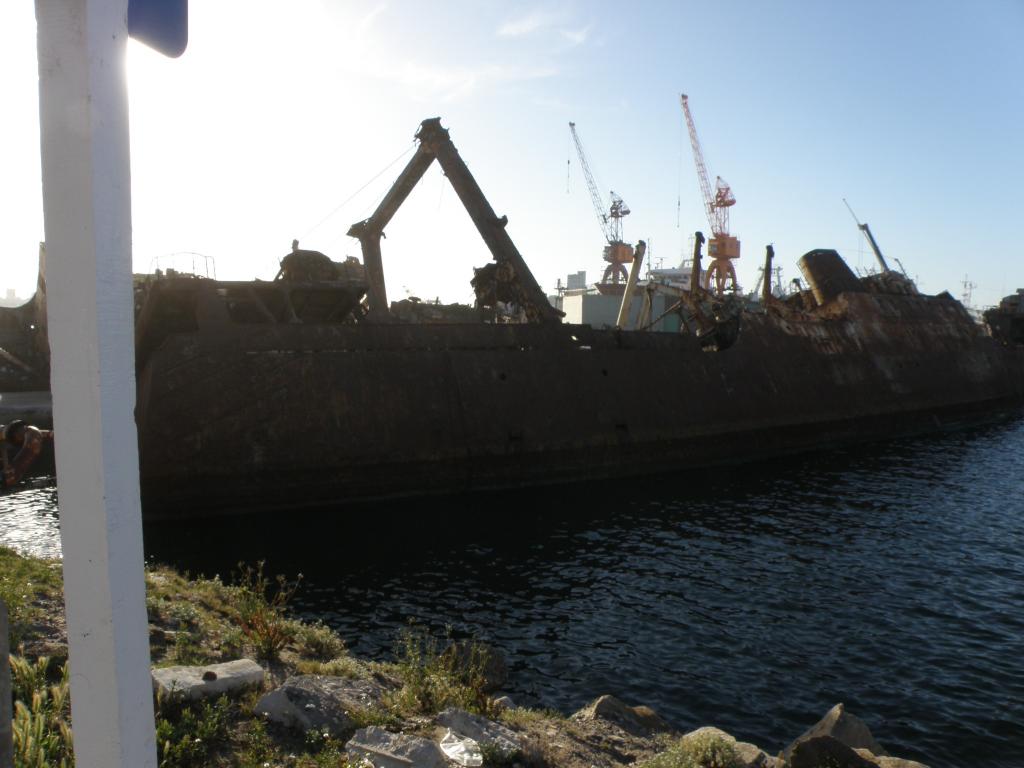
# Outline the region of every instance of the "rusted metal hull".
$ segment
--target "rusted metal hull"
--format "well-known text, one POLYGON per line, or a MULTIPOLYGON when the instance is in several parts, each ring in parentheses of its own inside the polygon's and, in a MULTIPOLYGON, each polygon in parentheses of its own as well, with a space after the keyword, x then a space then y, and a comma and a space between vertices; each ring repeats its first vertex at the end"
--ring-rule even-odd
POLYGON ((407 325, 391 324, 232 326, 215 333, 169 334, 139 372, 138 419, 144 512, 149 519, 335 504, 357 500, 585 481, 760 459, 824 446, 909 434, 988 419, 1024 405, 1024 349, 1001 346, 975 326, 958 303, 943 297, 844 294, 817 315, 783 312, 745 313, 740 338, 728 351, 705 352, 695 336, 598 330, 574 325, 407 325))

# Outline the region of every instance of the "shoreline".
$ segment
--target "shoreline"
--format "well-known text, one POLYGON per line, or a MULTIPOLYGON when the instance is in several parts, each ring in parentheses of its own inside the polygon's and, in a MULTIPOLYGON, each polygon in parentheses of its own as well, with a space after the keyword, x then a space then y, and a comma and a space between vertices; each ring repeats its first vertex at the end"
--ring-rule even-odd
MULTIPOLYGON (((892 768, 921 768, 922 763, 886 756, 862 721, 838 705, 791 743, 763 749, 711 726, 681 729, 666 722, 647 706, 625 704, 608 691, 574 714, 521 708, 500 692, 508 674, 500 651, 475 641, 438 637, 412 624, 398 639, 397 661, 383 662, 351 657, 340 637, 326 625, 292 619, 287 606, 300 582, 266 576, 261 566, 244 568, 231 581, 189 577, 165 566, 146 566, 147 598, 161 766, 352 766, 367 757, 379 768, 403 765, 456 765, 440 751, 476 747, 484 766, 542 768, 726 766, 730 768, 816 768, 820 765, 892 768)), ((47 684, 59 684, 66 654, 59 562, 23 557, 0 547, 0 596, 11 603, 13 646, 25 662, 43 665, 47 684)), ((69 716, 51 712, 55 729, 69 716)))

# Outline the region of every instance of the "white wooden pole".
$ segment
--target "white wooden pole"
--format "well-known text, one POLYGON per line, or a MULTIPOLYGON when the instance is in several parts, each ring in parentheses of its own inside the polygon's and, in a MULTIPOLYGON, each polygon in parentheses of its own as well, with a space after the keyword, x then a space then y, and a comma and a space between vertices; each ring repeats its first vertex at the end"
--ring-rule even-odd
POLYGON ((128 115, 126 79, 127 0, 36 0, 38 38, 44 218, 47 254, 47 296, 55 438, 71 680, 72 723, 77 768, 156 768, 156 756, 145 596, 136 432, 133 413, 135 400, 128 115))

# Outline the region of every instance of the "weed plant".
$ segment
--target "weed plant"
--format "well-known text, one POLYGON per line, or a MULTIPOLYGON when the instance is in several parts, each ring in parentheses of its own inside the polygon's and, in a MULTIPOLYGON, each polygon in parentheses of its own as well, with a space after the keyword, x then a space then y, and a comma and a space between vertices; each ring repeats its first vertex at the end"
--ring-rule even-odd
POLYGON ((223 696, 214 702, 189 703, 179 696, 167 697, 161 696, 157 702, 156 736, 160 768, 200 768, 211 764, 213 754, 224 746, 227 741, 232 718, 229 700, 223 696))
POLYGON ((296 623, 286 618, 286 610, 302 579, 301 573, 292 583, 283 575, 278 575, 273 584, 263 571, 265 562, 260 560, 255 567, 239 563, 239 575, 237 581, 237 607, 241 632, 253 649, 259 659, 276 660, 284 648, 296 638, 296 623))
POLYGON ((330 661, 341 657, 345 652, 345 644, 339 635, 330 627, 319 620, 313 623, 307 623, 297 622, 295 626, 295 640, 299 650, 308 656, 321 661, 330 661))
MULTIPOLYGON (((440 640, 426 629, 411 624, 400 633, 397 645, 396 671, 403 684, 400 690, 390 695, 389 705, 403 713, 434 714, 449 706, 453 706, 487 716, 495 715, 494 706, 486 691, 487 683, 484 672, 489 653, 483 644, 471 643, 470 653, 442 653, 440 640)), ((449 645, 451 640, 449 631, 445 644, 449 645)))
POLYGON ((50 659, 42 656, 34 662, 12 654, 10 661, 14 707, 13 726, 14 768, 70 768, 74 765, 72 737, 69 721, 70 712, 68 670, 67 663, 61 666, 57 680, 51 683, 50 659))

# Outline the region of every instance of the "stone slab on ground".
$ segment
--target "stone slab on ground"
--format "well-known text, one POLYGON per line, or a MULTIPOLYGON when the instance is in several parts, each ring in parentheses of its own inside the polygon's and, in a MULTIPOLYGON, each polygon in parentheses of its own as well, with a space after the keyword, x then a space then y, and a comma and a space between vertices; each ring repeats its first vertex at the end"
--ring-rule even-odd
POLYGON ((377 726, 371 726, 356 732, 346 745, 346 749, 349 759, 354 761, 367 760, 376 768, 447 768, 448 764, 444 755, 439 746, 434 742, 420 737, 389 732, 377 726))
POLYGON ((852 749, 866 749, 876 756, 884 756, 888 754, 874 738, 865 722, 846 711, 843 704, 839 703, 829 710, 820 721, 806 731, 785 749, 784 755, 788 760, 797 743, 818 736, 830 736, 852 749))
POLYGON ((675 731, 671 726, 650 708, 642 705, 630 707, 614 696, 603 695, 571 717, 575 720, 592 720, 599 719, 614 723, 629 733, 636 735, 645 735, 675 731))
POLYGON ((461 736, 468 736, 484 747, 492 747, 500 751, 505 755, 512 755, 522 750, 522 742, 518 735, 507 726, 457 708, 448 708, 436 716, 435 720, 437 724, 461 736))
POLYGON ((159 695, 181 696, 188 700, 196 700, 224 695, 232 696, 262 685, 264 681, 264 669, 254 661, 249 659, 242 659, 223 663, 201 666, 177 666, 151 669, 151 675, 154 688, 159 695))
POLYGON ((740 742, 730 734, 712 726, 706 726, 687 733, 681 738, 681 742, 686 743, 709 737, 721 739, 731 744, 737 752, 742 768, 775 768, 777 760, 752 743, 740 742))
POLYGON ((382 686, 371 680, 344 678, 314 675, 302 675, 289 678, 283 685, 261 697, 254 707, 254 711, 279 724, 305 732, 313 729, 336 736, 354 730, 356 723, 351 715, 355 711, 365 711, 378 706, 384 691, 382 686))

